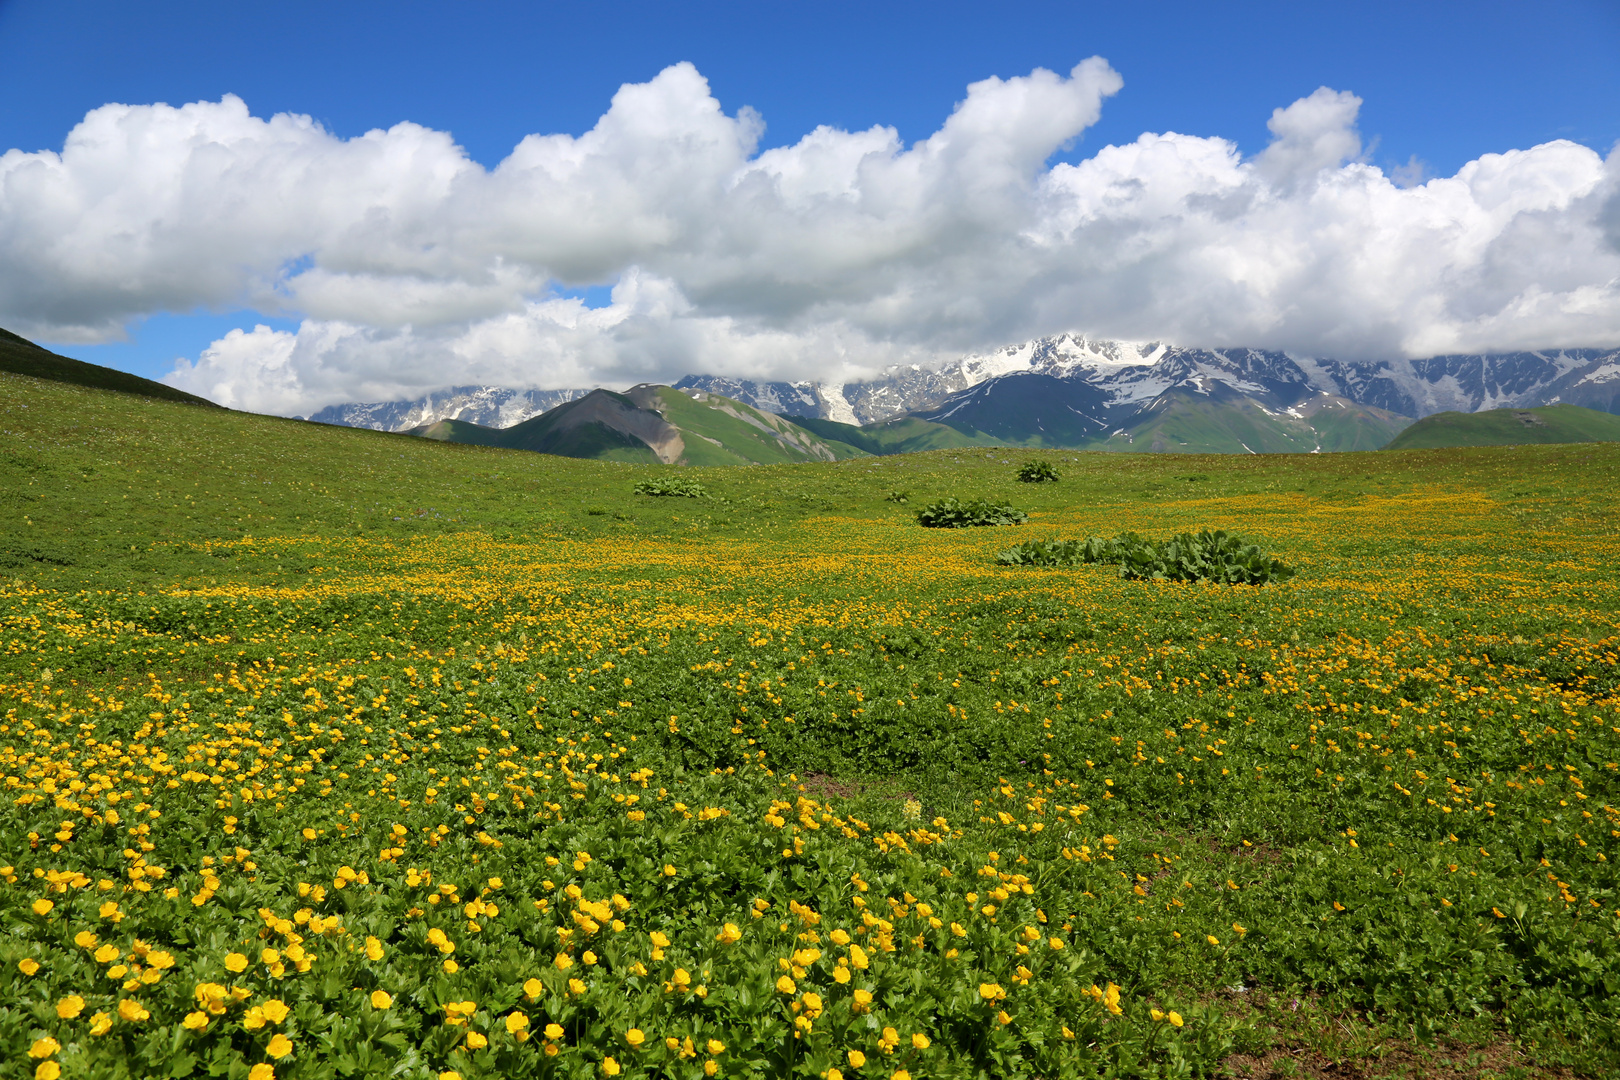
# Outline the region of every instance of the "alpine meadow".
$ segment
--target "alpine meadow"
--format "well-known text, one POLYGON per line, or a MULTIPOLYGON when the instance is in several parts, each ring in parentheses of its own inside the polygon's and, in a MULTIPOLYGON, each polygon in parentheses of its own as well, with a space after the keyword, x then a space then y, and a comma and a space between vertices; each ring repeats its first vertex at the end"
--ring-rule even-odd
POLYGON ((709 468, 585 460, 305 423, 0 373, 0 916, 0 1078, 226 1077, 230 1078, 801 1077, 822 1080, 1320 1075, 1607 1076, 1620 1065, 1620 742, 1620 444, 1597 443, 1321 454, 1206 456, 1039 451, 979 445, 838 461, 709 468), (1242 562, 1231 583, 1133 568, 1195 550, 1242 562), (1091 557, 1124 533, 1146 553, 1135 563, 1091 557))

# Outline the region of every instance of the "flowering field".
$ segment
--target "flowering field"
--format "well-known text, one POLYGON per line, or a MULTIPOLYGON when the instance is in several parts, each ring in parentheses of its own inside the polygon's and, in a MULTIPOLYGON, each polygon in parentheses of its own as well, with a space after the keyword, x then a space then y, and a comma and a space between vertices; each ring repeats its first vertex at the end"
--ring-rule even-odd
POLYGON ((0 488, 9 500, 0 578, 0 1077, 685 1076, 915 1077, 1165 1075, 1233 1071, 1268 1054, 1286 1009, 1429 1043, 1516 1044, 1524 1062, 1605 1075, 1619 1064, 1620 721, 1615 449, 1597 447, 1256 459, 1057 456, 1058 484, 1014 485, 1021 453, 973 451, 820 466, 700 471, 711 500, 633 496, 640 470, 224 416, 18 380, 28 394, 0 414, 0 488), (1264 588, 1126 582, 1108 565, 1049 570, 994 564, 1011 539, 1170 533, 1208 525, 1256 540, 1299 572, 1264 588), (889 495, 902 487, 918 498, 987 495, 1031 510, 1017 529, 921 530, 889 495))

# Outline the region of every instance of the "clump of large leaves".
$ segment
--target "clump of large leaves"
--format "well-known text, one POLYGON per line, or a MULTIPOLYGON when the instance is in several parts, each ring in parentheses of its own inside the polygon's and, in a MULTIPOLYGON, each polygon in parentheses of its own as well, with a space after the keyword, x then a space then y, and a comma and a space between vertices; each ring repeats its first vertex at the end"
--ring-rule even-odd
POLYGON ((1054 482, 1058 480, 1059 476, 1051 464, 1042 458, 1025 463, 1016 473, 1016 480, 1020 482, 1029 483, 1054 482))
POLYGON ((1291 578, 1296 571, 1262 552, 1260 548, 1222 530, 1203 529, 1196 533, 1183 533, 1168 540, 1154 541, 1133 533, 1124 533, 1111 539, 1029 541, 997 554, 997 562, 1003 565, 1063 566, 1085 563, 1118 563, 1123 579, 1197 581, 1258 585, 1291 578))
POLYGON ((680 497, 700 498, 709 496, 706 490, 698 481, 684 477, 666 476, 638 482, 634 488, 636 494, 651 496, 680 497))
POLYGON ((1022 524, 1026 520, 1027 514, 1007 504, 993 503, 984 499, 962 501, 955 497, 950 497, 929 504, 916 512, 917 521, 922 526, 932 528, 955 528, 1022 524))

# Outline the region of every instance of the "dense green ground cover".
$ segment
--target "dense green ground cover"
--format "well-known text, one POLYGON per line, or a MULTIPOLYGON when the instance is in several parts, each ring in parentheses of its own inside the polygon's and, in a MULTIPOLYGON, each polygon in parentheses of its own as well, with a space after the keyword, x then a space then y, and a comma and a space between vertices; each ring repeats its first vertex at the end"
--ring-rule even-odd
POLYGON ((1163 1075, 1227 1069, 1322 1020, 1386 1038, 1520 1044, 1526 1061, 1604 1075, 1617 1065, 1617 786, 1615 484, 1620 448, 1595 446, 1275 458, 1167 458, 1051 453, 1060 483, 1018 484, 1019 453, 978 447, 826 465, 694 470, 710 499, 638 498, 634 483, 669 470, 551 458, 242 416, 0 376, 0 488, 8 524, 0 540, 0 833, 9 870, 0 873, 0 1077, 60 1061, 64 1075, 514 1075, 1163 1075), (1299 572, 1263 588, 1124 581, 1112 566, 1004 567, 994 557, 1017 539, 1177 533, 1206 526, 1239 532, 1299 572), (887 495, 1009 501, 1031 515, 1018 527, 933 531, 887 495))

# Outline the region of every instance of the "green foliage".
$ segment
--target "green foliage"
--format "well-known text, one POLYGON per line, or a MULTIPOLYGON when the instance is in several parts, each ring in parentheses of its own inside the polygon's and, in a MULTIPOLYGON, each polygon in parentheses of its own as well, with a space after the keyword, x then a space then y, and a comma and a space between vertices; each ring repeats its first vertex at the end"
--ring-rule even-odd
POLYGON ((1041 459, 1026 462, 1017 472, 1015 479, 1023 483, 1055 482, 1059 479, 1059 475, 1048 460, 1041 459))
POLYGON ((1008 504, 995 503, 985 499, 962 501, 955 497, 949 497, 929 504, 916 512, 916 519, 921 526, 931 528, 957 528, 1022 524, 1028 515, 1008 504))
POLYGON ((891 502, 902 505, 908 503, 910 499, 910 492, 903 490, 894 490, 884 496, 885 501, 891 502))
POLYGON ((611 1053, 629 1076, 700 1075, 704 1058, 676 1060, 663 1039, 723 1039, 719 1075, 1218 1076, 1233 1041, 1263 1060, 1281 1014, 1297 1031, 1349 1027, 1349 1072, 1431 1040, 1529 1047, 1505 1072, 1613 1076, 1620 1067, 1619 445, 1286 458, 1054 455, 1061 488, 1017 488, 1003 450, 727 471, 729 501, 636 498, 633 480, 654 470, 460 446, 142 400, 1 375, 12 446, 0 452, 0 512, 13 527, 0 577, 0 1041, 26 1076, 31 1042, 51 1035, 67 1077, 245 1075, 283 1031, 295 1052, 274 1064, 278 1080, 381 1074, 596 1076, 611 1053), (1014 498, 1072 535, 1255 521, 1290 564, 1324 570, 1270 590, 1142 588, 1111 573, 1000 575, 972 562, 985 537, 898 529, 884 492, 1014 498), (781 1032, 791 1006, 769 983, 813 929, 825 954, 796 982, 828 1005, 801 1041, 781 1032), (831 928, 867 929, 856 896, 893 927, 896 952, 837 984, 831 928), (140 942, 175 956, 157 984, 123 989, 74 937, 82 929, 121 952, 140 942), (317 960, 275 978, 258 957, 289 940, 260 917, 339 919, 342 933, 293 925, 317 960), (242 986, 248 1000, 194 1033, 180 1020, 202 981, 242 986), (569 885, 595 903, 620 892, 624 931, 584 934, 569 885), (276 997, 293 1011, 283 1024, 248 1028, 247 1009, 276 997), (1009 990, 1007 1026, 976 996, 979 981, 1009 990), (1024 924, 1061 938, 1025 957, 1011 939, 1024 924), (848 1016, 852 986, 875 988, 877 1008, 848 1016), (502 1017, 523 1009, 536 1035, 520 1045, 502 1017), (663 990, 679 966, 709 997, 663 990), (642 1050, 625 1046, 627 1021, 651 1018, 642 1050), (443 1006, 473 1001, 471 1021, 452 1027, 443 1006), (894 1024, 903 1042, 892 1057, 873 1044, 894 1024), (1121 1013, 1086 992, 1114 981, 1121 1013), (805 927, 788 905, 806 902, 823 917, 805 927), (431 927, 457 945, 449 958, 425 939, 431 927), (654 931, 673 939, 661 961, 649 955, 654 931), (71 993, 87 1006, 76 1019, 55 1006, 71 993), (743 929, 734 945, 716 940, 725 920, 743 929), (538 1032, 564 1028, 555 1059, 538 1032), (111 1030, 89 1035, 89 1018, 107 1010, 111 1030))
POLYGON ((663 476, 647 480, 637 482, 633 490, 638 494, 650 496, 704 498, 708 497, 708 493, 702 484, 691 478, 675 476, 663 476))
POLYGON ((1128 579, 1195 581, 1258 585, 1292 578, 1295 571, 1237 537, 1220 530, 1203 529, 1196 533, 1183 533, 1166 541, 1152 541, 1130 532, 1108 539, 1093 537, 1083 542, 1072 540, 1027 541, 995 556, 1001 565, 1065 566, 1086 563, 1113 563, 1121 565, 1121 576, 1128 579))

